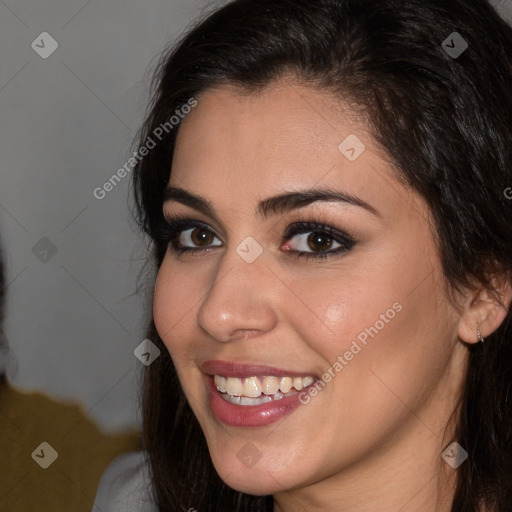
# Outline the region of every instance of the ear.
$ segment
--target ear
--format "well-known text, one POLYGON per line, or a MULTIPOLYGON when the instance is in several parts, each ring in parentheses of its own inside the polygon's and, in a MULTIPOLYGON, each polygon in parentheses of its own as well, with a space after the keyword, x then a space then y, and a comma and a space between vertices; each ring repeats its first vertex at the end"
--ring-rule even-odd
POLYGON ((460 339, 468 343, 476 343, 479 341, 477 333, 477 328, 480 332, 480 336, 484 339, 495 331, 501 324, 509 312, 512 299, 512 285, 509 277, 503 275, 498 278, 493 279, 491 284, 494 289, 486 288, 479 288, 468 293, 467 298, 463 306, 463 311, 459 321, 458 330, 458 335, 460 339))

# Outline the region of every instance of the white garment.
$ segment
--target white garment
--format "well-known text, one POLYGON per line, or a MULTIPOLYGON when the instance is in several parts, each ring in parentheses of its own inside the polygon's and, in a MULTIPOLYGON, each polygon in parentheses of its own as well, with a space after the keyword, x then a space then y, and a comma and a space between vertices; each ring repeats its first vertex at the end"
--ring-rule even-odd
POLYGON ((145 455, 144 451, 125 453, 117 458, 107 467, 101 478, 93 507, 92 512, 159 512, 153 499, 149 468, 145 460, 145 455))

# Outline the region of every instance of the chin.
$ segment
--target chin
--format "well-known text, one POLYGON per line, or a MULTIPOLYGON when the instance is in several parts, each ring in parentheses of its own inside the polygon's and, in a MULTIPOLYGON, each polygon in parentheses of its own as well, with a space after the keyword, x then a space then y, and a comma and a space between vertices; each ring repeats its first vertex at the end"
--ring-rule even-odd
POLYGON ((289 488, 288 483, 280 481, 279 474, 275 475, 271 474, 264 468, 240 468, 240 465, 233 464, 231 467, 223 463, 220 468, 214 464, 217 471, 221 479, 231 488, 235 490, 249 495, 262 496, 271 495, 289 488))
MULTIPOLYGON (((247 448, 244 453, 243 448, 236 451, 222 451, 211 454, 213 464, 219 476, 228 486, 237 491, 256 496, 270 495, 307 484, 307 476, 303 471, 308 469, 303 466, 301 472, 291 469, 288 464, 282 464, 282 455, 272 458, 268 458, 263 454, 260 459, 255 458, 243 460, 245 454, 251 452, 247 448)), ((305 460, 300 457, 301 462, 305 460)), ((249 445, 249 442, 242 446, 249 445)))

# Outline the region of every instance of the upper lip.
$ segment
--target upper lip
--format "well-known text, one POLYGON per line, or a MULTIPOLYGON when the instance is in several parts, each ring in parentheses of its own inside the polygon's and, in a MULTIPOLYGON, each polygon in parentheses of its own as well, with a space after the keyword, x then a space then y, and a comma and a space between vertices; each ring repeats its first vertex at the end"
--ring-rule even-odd
POLYGON ((308 376, 315 377, 310 371, 300 372, 288 370, 260 364, 251 364, 218 360, 207 360, 200 365, 201 370, 208 375, 219 375, 229 377, 248 378, 248 377, 261 375, 266 376, 279 376, 302 377, 308 376))

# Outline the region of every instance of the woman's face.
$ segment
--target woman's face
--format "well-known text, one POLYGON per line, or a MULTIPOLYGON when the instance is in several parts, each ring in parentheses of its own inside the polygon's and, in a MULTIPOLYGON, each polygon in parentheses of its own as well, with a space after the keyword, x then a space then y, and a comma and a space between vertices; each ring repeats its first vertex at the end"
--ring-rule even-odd
POLYGON ((174 361, 184 392, 204 432, 215 468, 228 485, 250 494, 274 494, 319 483, 382 471, 392 472, 437 462, 442 448, 442 434, 463 379, 463 351, 457 349, 457 313, 444 297, 442 273, 426 206, 417 194, 401 185, 363 123, 327 94, 301 85, 290 78, 249 96, 227 87, 206 90, 179 129, 169 185, 208 202, 209 210, 173 192, 163 206, 164 215, 187 219, 172 240, 158 274, 154 298, 154 320, 159 333, 174 361), (313 196, 314 190, 340 194, 336 201, 313 196), (173 248, 196 248, 196 252, 174 252, 173 248), (288 200, 271 198, 289 196, 288 200))

